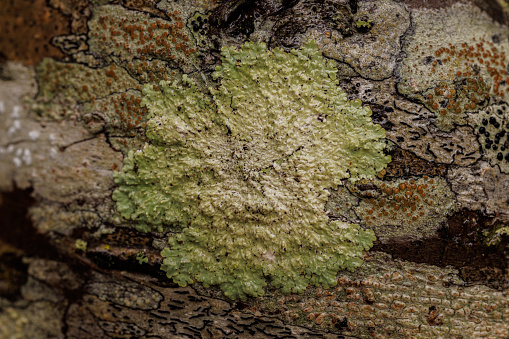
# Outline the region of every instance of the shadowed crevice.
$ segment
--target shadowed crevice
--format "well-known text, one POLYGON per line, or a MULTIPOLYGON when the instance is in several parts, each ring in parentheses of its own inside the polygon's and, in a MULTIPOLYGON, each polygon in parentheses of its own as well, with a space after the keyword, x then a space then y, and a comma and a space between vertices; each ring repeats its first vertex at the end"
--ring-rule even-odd
POLYGON ((399 240, 393 240, 386 243, 376 243, 371 251, 381 251, 392 255, 394 259, 399 259, 439 266, 439 267, 452 266, 459 269, 461 278, 468 283, 479 283, 488 285, 495 288, 507 288, 509 284, 507 271, 509 250, 509 239, 503 239, 498 245, 486 246, 483 242, 483 230, 489 229, 490 218, 484 216, 474 211, 462 210, 453 215, 448 221, 447 226, 441 229, 437 237, 411 241, 399 240))

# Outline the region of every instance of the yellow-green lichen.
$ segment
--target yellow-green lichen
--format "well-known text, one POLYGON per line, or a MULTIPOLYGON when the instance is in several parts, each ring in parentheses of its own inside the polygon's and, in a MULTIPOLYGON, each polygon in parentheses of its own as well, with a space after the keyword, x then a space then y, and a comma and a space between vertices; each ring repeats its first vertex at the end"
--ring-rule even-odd
POLYGON ((112 195, 122 216, 134 221, 141 230, 164 230, 166 225, 176 225, 184 229, 169 239, 170 247, 163 250, 164 261, 162 267, 175 282, 183 286, 196 280, 207 286, 218 284, 229 298, 263 295, 267 278, 284 292, 302 292, 309 283, 329 287, 336 284, 336 273, 341 269, 353 270, 361 264, 362 251, 370 248, 374 239, 373 232, 345 222, 336 221, 328 222, 324 209, 329 193, 326 189, 336 187, 344 177, 354 180, 371 177, 385 167, 391 158, 383 154, 385 133, 381 127, 372 123, 370 109, 361 105, 360 101, 349 102, 338 84, 334 62, 325 62, 313 41, 288 54, 280 49, 268 51, 263 43, 248 43, 239 48, 222 49, 222 65, 217 67, 213 77, 220 80, 220 86, 206 94, 198 90, 194 82, 184 75, 182 82, 161 82, 157 87, 145 86, 143 103, 149 110, 146 135, 151 140, 142 150, 130 153, 124 160, 124 167, 114 178, 119 187, 112 195))
POLYGON ((501 224, 497 224, 490 230, 485 230, 483 233, 484 237, 484 243, 488 246, 498 246, 504 237, 509 237, 509 226, 507 225, 501 224))
POLYGON ((75 246, 76 250, 80 250, 81 251, 86 252, 88 244, 87 242, 81 239, 76 239, 75 244, 75 246))
POLYGON ((136 255, 136 259, 140 265, 144 263, 148 263, 148 259, 145 254, 145 252, 140 252, 136 255))
POLYGON ((373 20, 368 19, 366 20, 358 20, 356 23, 356 27, 359 28, 369 28, 372 24, 373 20))

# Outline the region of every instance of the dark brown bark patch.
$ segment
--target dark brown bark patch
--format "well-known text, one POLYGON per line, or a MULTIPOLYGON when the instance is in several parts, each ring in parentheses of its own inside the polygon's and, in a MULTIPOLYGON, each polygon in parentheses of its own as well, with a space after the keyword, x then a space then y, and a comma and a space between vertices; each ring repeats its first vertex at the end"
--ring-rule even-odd
POLYGON ((8 0, 2 2, 2 9, 0 12, 0 32, 2 32, 2 37, 0 40, 0 63, 6 60, 21 61, 28 65, 35 65, 45 57, 60 58, 64 57, 63 53, 57 48, 49 43, 54 36, 71 34, 70 19, 57 10, 53 8, 48 7, 45 0, 8 0))
POLYGON ((386 169, 386 178, 398 178, 410 175, 426 175, 431 177, 438 176, 445 177, 447 170, 447 165, 438 163, 433 163, 418 157, 414 153, 397 147, 387 153, 391 156, 391 160, 386 169))
POLYGON ((509 284, 507 269, 507 254, 509 250, 509 240, 503 239, 497 246, 487 246, 484 242, 483 231, 490 228, 490 219, 474 211, 462 210, 453 215, 437 237, 411 241, 406 241, 402 239, 394 240, 383 244, 377 243, 371 250, 385 252, 397 258, 414 262, 435 265, 440 267, 451 266, 459 269, 461 277, 468 283, 482 283, 498 288, 506 288, 509 284))

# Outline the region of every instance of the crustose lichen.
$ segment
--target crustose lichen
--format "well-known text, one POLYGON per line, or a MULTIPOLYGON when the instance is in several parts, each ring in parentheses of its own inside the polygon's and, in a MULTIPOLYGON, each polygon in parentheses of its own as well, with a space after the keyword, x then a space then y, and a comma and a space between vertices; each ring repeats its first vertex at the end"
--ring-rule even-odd
POLYGON ((206 286, 219 285, 229 298, 242 298, 263 295, 267 280, 285 292, 302 292, 309 283, 328 287, 336 285, 336 273, 341 269, 352 270, 362 264, 362 251, 370 248, 374 239, 373 232, 348 223, 337 221, 328 222, 324 209, 329 193, 326 189, 336 187, 344 177, 355 180, 372 176, 385 167, 390 158, 383 153, 385 133, 381 127, 372 123, 370 108, 361 106, 360 101, 348 101, 344 92, 337 85, 335 63, 325 61, 313 42, 309 42, 290 53, 277 48, 269 51, 263 43, 247 43, 238 49, 231 47, 222 50, 222 63, 213 75, 221 81, 219 87, 206 94, 199 90, 194 82, 185 76, 181 82, 161 82, 158 87, 145 86, 143 104, 149 109, 150 119, 147 123, 147 136, 150 140, 141 151, 130 152, 124 161, 124 169, 114 177, 119 186, 113 196, 122 215, 136 222, 140 229, 164 230, 164 225, 179 225, 183 230, 169 239, 169 247, 163 250, 164 261, 162 267, 169 277, 182 286, 197 280, 206 286))

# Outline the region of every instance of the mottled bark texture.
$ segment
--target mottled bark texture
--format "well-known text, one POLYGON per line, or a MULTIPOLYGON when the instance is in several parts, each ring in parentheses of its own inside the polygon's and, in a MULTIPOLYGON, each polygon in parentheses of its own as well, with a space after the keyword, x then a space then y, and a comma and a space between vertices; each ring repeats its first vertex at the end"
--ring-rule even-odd
MULTIPOLYGON (((3 0, 0 17, 0 337, 5 338, 442 338, 509 338, 509 3, 505 0, 176 0, 3 0), (252 212, 259 208, 296 234, 311 227, 312 211, 303 202, 316 197, 316 189, 324 210, 319 212, 327 225, 358 225, 367 234, 373 230, 378 240, 362 256, 363 264, 353 272, 340 270, 334 287, 310 276, 303 280, 312 284, 301 294, 284 294, 266 271, 257 271, 262 296, 233 300, 224 295, 224 285, 178 284, 185 245, 196 245, 189 230, 207 215, 204 206, 239 226, 266 215, 252 212), (335 169, 341 176, 329 177, 332 166, 324 166, 333 154, 309 154, 310 170, 301 163, 307 149, 338 150, 354 160, 360 149, 374 155, 381 140, 386 146, 371 166, 376 169, 390 155, 391 161, 380 171, 356 181, 347 179, 357 169, 351 160, 335 169), (285 79, 244 65, 251 56, 241 55, 227 67, 217 68, 229 58, 221 49, 228 46, 233 56, 241 46, 261 46, 290 60, 278 70, 289 74, 285 79), (255 126, 257 113, 267 113, 266 130, 304 106, 290 106, 301 95, 310 118, 303 126, 292 119, 261 142, 248 144, 259 131, 237 133, 242 126, 255 126), (193 159, 206 165, 221 159, 230 163, 194 171, 195 161, 177 172, 188 185, 209 181, 209 190, 195 198, 164 186, 188 159, 180 155, 200 148, 193 159), (306 76, 312 56, 292 59, 308 41, 335 70, 322 81, 306 76), (334 121, 332 114, 348 114, 353 125, 342 128, 345 138, 317 133, 321 125, 334 121), (343 139, 383 128, 386 137, 355 146, 337 147, 343 139), (221 136, 220 158, 206 158, 208 141, 200 126, 221 136), (335 96, 311 91, 334 82, 345 92, 335 96), (303 134, 306 140, 286 153, 287 135, 303 134), (259 193, 264 198, 282 197, 266 208, 248 198, 259 193), (170 97, 185 88, 202 101, 170 97), (257 168, 278 148, 284 155, 261 169, 257 168), (260 85, 254 89, 238 79, 249 72, 260 85), (234 187, 243 177, 251 188, 237 196, 234 187), (153 201, 130 193, 152 187, 153 201), (293 223, 282 222, 278 212, 305 205, 289 212, 293 223), (370 120, 358 129, 359 112, 370 112, 370 120), (283 88, 277 100, 256 95, 283 88), (247 110, 245 124, 233 124, 234 115, 247 110), (163 201, 169 193, 174 216, 168 217, 163 201), (266 147, 266 156, 254 161, 256 147, 266 147), (176 222, 154 222, 157 212, 176 222), (309 113, 324 102, 328 113, 309 113), (270 174, 282 182, 262 186, 270 174), (218 177, 232 178, 231 185, 214 182, 218 177), (287 192, 302 194, 291 204, 287 192), (151 165, 158 175, 141 175, 151 165), (159 151, 162 155, 151 159, 150 147, 159 151), (166 267, 171 279, 161 269, 164 250, 166 267), (179 201, 189 223, 179 216, 179 201), (211 198, 217 185, 220 202, 211 198), (229 99, 231 108, 216 108, 229 99), (148 101, 155 97, 164 109, 148 101), (153 210, 145 211, 142 206, 153 204, 153 210)), ((282 257, 277 248, 258 253, 259 267, 267 267, 282 257)), ((277 230, 270 228, 267 240, 277 245, 277 230)), ((222 243, 199 246, 204 252, 222 243)), ((338 250, 329 248, 314 252, 318 255, 338 250)), ((310 239, 296 239, 305 247, 310 239)), ((264 52, 271 67, 271 52, 264 52)), ((251 284, 236 276, 236 283, 251 284)), ((248 263, 246 271, 257 269, 248 263)))

